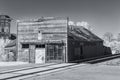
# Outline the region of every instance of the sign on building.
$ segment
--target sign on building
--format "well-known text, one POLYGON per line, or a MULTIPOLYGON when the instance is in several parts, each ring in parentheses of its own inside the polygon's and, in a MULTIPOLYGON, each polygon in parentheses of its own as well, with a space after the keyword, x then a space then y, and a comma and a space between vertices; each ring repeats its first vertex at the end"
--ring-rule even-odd
POLYGON ((38 40, 42 40, 42 31, 39 31, 38 34, 38 40))

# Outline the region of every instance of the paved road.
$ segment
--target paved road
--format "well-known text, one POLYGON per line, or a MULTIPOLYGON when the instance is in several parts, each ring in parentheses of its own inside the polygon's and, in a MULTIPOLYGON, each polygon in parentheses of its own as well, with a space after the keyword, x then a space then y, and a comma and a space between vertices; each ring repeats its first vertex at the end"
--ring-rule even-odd
POLYGON ((117 59, 111 60, 109 61, 97 64, 88 64, 85 66, 81 66, 77 67, 67 70, 56 72, 49 74, 45 75, 41 75, 40 77, 40 75, 33 77, 31 77, 23 80, 120 80, 120 66, 119 64, 120 60, 119 58, 117 59))
POLYGON ((10 79, 14 80, 18 80, 21 79, 19 80, 23 79, 23 76, 25 78, 29 76, 32 76, 37 74, 41 74, 50 73, 56 71, 66 69, 70 67, 68 66, 72 67, 77 65, 73 63, 65 63, 59 64, 49 63, 49 67, 48 64, 46 64, 38 65, 40 66, 35 68, 29 69, 28 68, 23 70, 23 68, 21 71, 21 69, 13 71, 12 69, 12 71, 10 70, 8 74, 8 70, 6 74, 6 72, 2 72, 0 75, 0 80, 4 80, 8 79, 6 80, 10 79))

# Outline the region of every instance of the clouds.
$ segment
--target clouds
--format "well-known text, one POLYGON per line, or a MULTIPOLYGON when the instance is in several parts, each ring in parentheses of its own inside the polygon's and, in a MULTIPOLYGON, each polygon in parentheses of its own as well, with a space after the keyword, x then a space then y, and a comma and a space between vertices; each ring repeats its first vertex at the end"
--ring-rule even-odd
POLYGON ((82 26, 86 28, 88 28, 89 24, 87 22, 83 21, 81 22, 77 22, 76 25, 78 26, 82 26))
POLYGON ((74 25, 76 24, 72 21, 69 21, 68 24, 70 25, 74 25))
POLYGON ((88 22, 83 21, 74 23, 76 22, 73 21, 69 21, 68 25, 69 23, 69 25, 78 26, 82 26, 87 29, 91 31, 93 30, 89 24, 88 23, 88 22))

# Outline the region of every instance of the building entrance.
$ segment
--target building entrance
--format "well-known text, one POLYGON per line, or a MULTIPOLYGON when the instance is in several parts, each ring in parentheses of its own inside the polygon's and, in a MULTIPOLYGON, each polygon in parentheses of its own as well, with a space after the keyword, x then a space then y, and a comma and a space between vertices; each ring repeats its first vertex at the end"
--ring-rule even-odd
POLYGON ((35 63, 45 63, 45 45, 36 45, 35 56, 35 63))
POLYGON ((63 45, 58 44, 60 45, 54 44, 50 45, 48 45, 47 48, 47 52, 46 56, 47 58, 47 62, 63 62, 64 60, 64 56, 63 58, 64 52, 64 50, 63 45))

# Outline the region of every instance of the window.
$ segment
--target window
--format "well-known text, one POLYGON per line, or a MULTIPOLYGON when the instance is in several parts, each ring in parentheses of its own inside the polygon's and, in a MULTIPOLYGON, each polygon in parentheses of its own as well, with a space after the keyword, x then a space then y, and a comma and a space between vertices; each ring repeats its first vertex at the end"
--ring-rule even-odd
POLYGON ((6 30, 7 34, 9 32, 9 28, 7 26, 6 30))
POLYGON ((36 45, 36 48, 45 48, 45 45, 43 44, 39 44, 41 45, 36 45))
POLYGON ((2 31, 0 26, 0 33, 2 31))
POLYGON ((1 26, 4 27, 5 26, 4 23, 1 23, 1 26))
POLYGON ((38 33, 41 33, 41 31, 38 31, 38 33))
POLYGON ((29 44, 22 44, 22 48, 29 48, 29 44))
POLYGON ((3 27, 1 31, 4 32, 4 28, 3 27))
POLYGON ((63 45, 48 45, 47 52, 47 60, 62 60, 63 58, 63 45))
POLYGON ((6 26, 4 31, 7 33, 9 32, 9 28, 7 27, 6 26))

